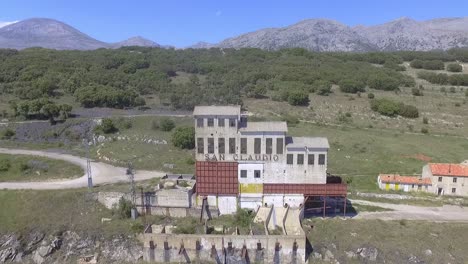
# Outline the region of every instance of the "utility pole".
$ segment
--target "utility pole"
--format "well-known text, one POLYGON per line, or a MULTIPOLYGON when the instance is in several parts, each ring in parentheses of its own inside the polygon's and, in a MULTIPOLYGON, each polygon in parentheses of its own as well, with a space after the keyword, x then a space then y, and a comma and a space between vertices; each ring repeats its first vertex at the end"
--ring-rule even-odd
POLYGON ((135 184, 134 177, 133 166, 132 162, 129 162, 128 165, 126 173, 129 178, 130 184, 130 191, 132 207, 131 212, 131 218, 135 220, 137 216, 136 203, 136 199, 135 184))
POLYGON ((92 174, 91 167, 90 154, 89 145, 90 143, 87 138, 86 141, 86 152, 87 166, 87 170, 88 188, 91 189, 93 188, 92 174))

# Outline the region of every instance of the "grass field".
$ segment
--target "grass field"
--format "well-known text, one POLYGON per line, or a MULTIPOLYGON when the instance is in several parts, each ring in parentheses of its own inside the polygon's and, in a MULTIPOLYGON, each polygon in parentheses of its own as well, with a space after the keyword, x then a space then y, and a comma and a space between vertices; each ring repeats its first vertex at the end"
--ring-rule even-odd
POLYGON ((7 170, 0 170, 0 182, 11 181, 38 181, 54 179, 61 179, 81 177, 85 172, 78 166, 65 161, 49 159, 44 157, 21 155, 14 155, 0 154, 0 162, 11 164, 7 170))
POLYGON ((130 220, 126 220, 114 219, 113 221, 102 224, 101 217, 113 218, 112 212, 101 205, 96 201, 88 197, 88 191, 84 189, 80 190, 40 191, 10 191, 0 190, 0 234, 4 234, 10 232, 27 232, 33 229, 44 232, 52 233, 68 230, 78 232, 85 232, 98 235, 129 234, 131 231, 131 224, 130 220))
MULTIPOLYGON (((414 263, 407 261, 412 255, 424 262, 413 262, 415 263, 465 263, 468 258, 468 252, 466 248, 465 238, 468 237, 468 223, 436 223, 413 221, 391 221, 369 220, 316 219, 303 221, 304 228, 314 249, 320 252, 326 247, 331 250, 337 260, 341 263, 363 263, 362 260, 346 258, 345 251, 355 251, 359 248, 368 247, 374 247, 378 249, 377 263, 399 263, 414 263), (424 255, 427 248, 433 252, 431 256, 424 255), (330 245, 335 244, 336 249, 330 245)), ((312 260, 308 263, 318 263, 312 260)))

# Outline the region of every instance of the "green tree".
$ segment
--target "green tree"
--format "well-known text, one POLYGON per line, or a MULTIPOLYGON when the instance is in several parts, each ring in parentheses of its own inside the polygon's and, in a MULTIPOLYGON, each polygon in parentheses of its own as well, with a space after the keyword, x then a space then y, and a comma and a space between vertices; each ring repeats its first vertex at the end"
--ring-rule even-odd
POLYGON ((195 132, 193 127, 178 127, 173 133, 171 139, 173 145, 179 148, 184 149, 193 149, 195 146, 195 132))
POLYGON ((365 84, 357 80, 351 79, 346 79, 341 81, 340 80, 339 87, 340 85, 340 90, 345 93, 350 93, 365 92, 365 84))
POLYGON ((101 122, 101 124, 96 127, 96 131, 101 132, 105 134, 110 134, 118 132, 118 128, 115 125, 112 119, 108 118, 103 118, 101 122))
POLYGON ((174 121, 166 117, 165 117, 161 119, 159 126, 162 131, 171 131, 175 126, 175 125, 174 121))
POLYGON ((299 106, 304 106, 309 104, 309 95, 308 93, 304 91, 296 90, 297 91, 293 91, 289 92, 288 97, 288 102, 290 105, 299 106))
POLYGON ((333 92, 331 91, 332 85, 330 82, 323 80, 318 80, 313 83, 313 89, 316 93, 318 95, 324 96, 328 96, 328 95, 333 92))
POLYGON ((2 158, 1 160, 0 158, 0 171, 4 172, 9 170, 11 168, 11 164, 10 160, 6 158, 2 158))
POLYGON ((53 119, 59 115, 59 108, 56 104, 52 103, 50 103, 43 105, 40 111, 40 112, 44 117, 48 118, 51 124, 53 124, 55 123, 55 119, 53 119))
POLYGON ((461 65, 457 63, 452 63, 447 65, 447 71, 454 72, 462 72, 463 68, 462 65, 461 65))

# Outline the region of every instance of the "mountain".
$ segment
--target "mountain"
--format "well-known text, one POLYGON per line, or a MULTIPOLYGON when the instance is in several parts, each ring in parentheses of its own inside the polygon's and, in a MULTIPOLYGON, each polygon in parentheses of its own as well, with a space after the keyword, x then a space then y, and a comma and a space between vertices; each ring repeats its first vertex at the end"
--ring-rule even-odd
POLYGON ((124 46, 139 46, 160 47, 156 42, 140 37, 135 37, 116 43, 108 43, 97 40, 62 22, 53 19, 43 18, 33 18, 21 21, 0 28, 0 48, 6 48, 21 49, 33 47, 39 47, 62 50, 91 50, 101 48, 118 48, 124 46))
POLYGON ((22 49, 32 47, 41 47, 55 49, 77 49, 82 50, 102 48, 108 46, 108 44, 94 39, 89 36, 66 24, 56 20, 44 18, 34 18, 25 20, 0 28, 0 47, 7 48, 22 49))
POLYGON ((316 51, 366 51, 375 49, 371 43, 366 39, 359 35, 351 28, 336 21, 324 19, 313 19, 302 21, 296 24, 282 28, 269 28, 249 33, 237 37, 226 39, 216 46, 223 48, 235 48, 252 47, 270 50, 275 50, 283 48, 293 48, 298 47, 316 51))
POLYGON ((159 47, 161 46, 157 43, 148 39, 146 39, 140 36, 135 36, 137 37, 132 37, 123 41, 112 44, 112 47, 117 48, 119 48, 125 46, 133 46, 152 47, 159 47))
POLYGON ((333 20, 321 19, 315 19, 305 20, 293 25, 280 28, 270 28, 262 29, 224 40, 212 47, 229 48, 238 48, 251 47, 269 50, 298 47, 314 51, 351 51, 355 52, 368 51, 382 51, 415 50, 421 51, 436 50, 444 50, 456 47, 468 47, 468 18, 442 18, 423 21, 418 21, 404 17, 380 25, 370 26, 361 26, 350 27, 333 20))
POLYGON ((205 42, 197 42, 197 43, 186 48, 201 49, 208 49, 216 46, 216 44, 205 42))

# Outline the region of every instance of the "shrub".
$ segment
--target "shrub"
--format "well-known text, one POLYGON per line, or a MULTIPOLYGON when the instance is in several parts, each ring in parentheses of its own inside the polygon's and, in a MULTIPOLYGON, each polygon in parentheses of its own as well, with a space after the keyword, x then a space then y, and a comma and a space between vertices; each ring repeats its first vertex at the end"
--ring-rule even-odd
POLYGON ((455 107, 460 107, 461 105, 461 104, 457 102, 453 105, 455 105, 455 107))
POLYGON ((365 84, 359 81, 350 79, 346 79, 348 80, 342 80, 339 84, 340 90, 345 93, 350 93, 365 92, 365 84))
POLYGON ((165 117, 161 119, 159 123, 159 128, 163 131, 171 131, 175 126, 175 125, 174 121, 166 117, 165 117))
POLYGON ((423 94, 421 90, 415 87, 416 88, 412 88, 412 95, 415 96, 423 96, 423 94))
POLYGON ((195 160, 191 157, 190 157, 186 159, 186 163, 189 165, 194 165, 195 164, 195 160))
POLYGON ((131 217, 131 215, 132 203, 122 197, 121 197, 119 201, 118 206, 116 210, 117 216, 121 219, 126 219, 131 217))
POLYGON ((4 172, 9 170, 11 167, 11 163, 9 159, 5 158, 4 159, 0 159, 0 171, 4 172))
POLYGON ((14 131, 11 129, 8 128, 6 129, 0 134, 0 138, 3 139, 10 139, 15 136, 15 131, 14 131))
POLYGON ((96 127, 95 129, 97 132, 101 132, 105 134, 109 134, 118 132, 118 130, 114 123, 112 119, 108 118, 103 118, 101 124, 96 127))
POLYGON ((328 96, 331 92, 332 94, 331 88, 332 86, 330 82, 319 80, 320 81, 315 81, 313 84, 314 89, 317 95, 326 96, 328 96))
POLYGON ((249 227, 249 226, 252 221, 254 217, 248 210, 240 208, 237 208, 237 210, 235 216, 236 224, 240 227, 249 227))
POLYGON ((370 93, 366 96, 370 99, 374 99, 375 97, 376 96, 372 93, 370 93))
POLYGON ((403 117, 410 118, 417 118, 419 117, 419 113, 418 109, 415 106, 411 105, 407 105, 402 103, 399 104, 398 114, 403 117))
POLYGON ((151 129, 154 130, 159 130, 160 127, 159 124, 158 120, 152 120, 151 123, 151 129))
POLYGON ((423 117, 423 124, 428 124, 428 118, 427 117, 423 117))
POLYGON ((195 138, 195 132, 193 127, 179 127, 174 131, 172 135, 171 140, 174 146, 179 148, 182 149, 193 149, 195 145, 195 141, 194 136, 195 138))
POLYGON ((287 114, 282 117, 283 122, 284 121, 287 122, 288 126, 292 126, 293 127, 297 125, 300 121, 298 117, 287 114))
POLYGON ((181 218, 176 221, 176 226, 173 230, 173 233, 178 234, 195 234, 196 232, 197 221, 195 218, 191 217, 184 217, 186 218, 181 218))
POLYGON ((287 100, 290 105, 299 106, 304 106, 309 104, 309 95, 307 92, 303 91, 291 91, 293 92, 289 92, 288 98, 287 100))
POLYGON ((421 128, 421 133, 426 134, 430 133, 429 132, 427 128, 421 128))
POLYGON ((454 87, 450 87, 449 89, 450 93, 456 93, 456 88, 454 87))
POLYGON ((138 222, 133 222, 131 225, 131 231, 132 229, 133 233, 138 234, 143 232, 144 230, 144 225, 142 223, 138 222))
POLYGON ((118 127, 125 129, 129 129, 132 128, 133 125, 131 120, 128 118, 120 117, 117 122, 118 123, 118 127))
POLYGON ((447 71, 454 72, 462 72, 462 65, 461 65, 457 63, 451 63, 453 64, 448 64, 447 67, 447 71))
POLYGON ((445 93, 446 93, 446 88, 445 87, 441 87, 440 90, 440 92, 445 93))
POLYGON ((468 89, 466 90, 465 91, 465 96, 468 97, 468 89))

